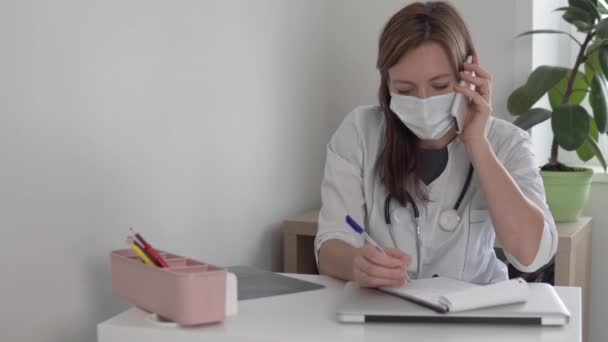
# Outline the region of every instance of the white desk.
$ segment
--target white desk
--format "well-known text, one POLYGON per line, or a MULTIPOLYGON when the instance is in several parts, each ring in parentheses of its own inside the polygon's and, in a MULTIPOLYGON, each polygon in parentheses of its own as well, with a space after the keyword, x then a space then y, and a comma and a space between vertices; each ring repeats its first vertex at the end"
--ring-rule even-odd
POLYGON ((149 319, 151 315, 135 308, 130 309, 98 325, 98 342, 125 342, 142 341, 151 342, 170 341, 175 342, 226 341, 349 341, 393 341, 405 338, 409 341, 440 341, 444 342, 463 341, 469 342, 482 341, 524 342, 528 341, 581 342, 581 289, 573 287, 556 287, 557 292, 572 314, 570 325, 563 327, 467 325, 453 324, 409 324, 391 323, 339 324, 335 318, 335 310, 341 294, 343 282, 325 276, 309 275, 289 275, 325 285, 325 289, 295 294, 243 301, 239 302, 239 316, 230 317, 222 324, 191 328, 180 328, 172 326, 161 326, 149 319))

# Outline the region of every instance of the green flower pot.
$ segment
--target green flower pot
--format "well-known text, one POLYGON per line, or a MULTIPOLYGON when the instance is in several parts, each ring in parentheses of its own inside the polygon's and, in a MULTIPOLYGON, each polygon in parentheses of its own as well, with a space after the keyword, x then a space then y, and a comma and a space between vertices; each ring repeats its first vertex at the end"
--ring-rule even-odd
POLYGON ((540 171, 544 184, 547 202, 556 222, 567 222, 576 221, 580 216, 585 206, 588 199, 591 180, 594 173, 592 169, 584 168, 577 168, 576 171, 569 172, 555 171, 540 171))

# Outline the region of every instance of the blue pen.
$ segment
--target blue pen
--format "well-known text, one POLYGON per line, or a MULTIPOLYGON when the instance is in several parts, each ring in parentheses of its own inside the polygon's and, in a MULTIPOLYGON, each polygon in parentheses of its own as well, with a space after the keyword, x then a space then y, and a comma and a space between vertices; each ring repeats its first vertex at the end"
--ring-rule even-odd
POLYGON ((358 233, 362 235, 365 240, 377 248, 381 252, 386 254, 384 250, 373 240, 357 222, 348 215, 346 217, 346 221, 349 226, 358 233))

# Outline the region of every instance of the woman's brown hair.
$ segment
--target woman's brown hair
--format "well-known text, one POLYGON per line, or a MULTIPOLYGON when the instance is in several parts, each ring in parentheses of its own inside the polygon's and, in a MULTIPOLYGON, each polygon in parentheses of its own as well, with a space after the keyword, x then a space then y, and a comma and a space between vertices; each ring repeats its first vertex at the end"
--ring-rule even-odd
POLYGON ((419 138, 406 127, 390 108, 391 95, 389 88, 390 81, 388 71, 408 52, 426 42, 436 42, 442 46, 450 58, 455 73, 460 69, 467 56, 475 52, 469 32, 464 21, 456 9, 447 3, 440 1, 422 3, 418 2, 408 5, 392 16, 385 26, 380 36, 377 66, 381 76, 379 91, 379 102, 385 118, 385 133, 384 140, 378 159, 379 174, 385 187, 394 199, 398 200, 401 205, 405 205, 409 197, 409 191, 414 190, 418 197, 427 200, 427 195, 422 189, 420 179, 420 153, 418 145, 419 138))

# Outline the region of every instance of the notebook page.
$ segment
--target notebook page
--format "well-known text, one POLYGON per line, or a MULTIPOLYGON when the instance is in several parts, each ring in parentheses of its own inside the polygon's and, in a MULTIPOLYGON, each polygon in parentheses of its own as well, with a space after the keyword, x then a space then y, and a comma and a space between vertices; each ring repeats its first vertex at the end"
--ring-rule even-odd
POLYGON ((450 312, 462 311, 493 306, 523 302, 527 300, 529 293, 529 288, 527 283, 521 278, 517 278, 498 283, 466 289, 458 291, 449 291, 439 298, 440 303, 447 306, 450 312))
POLYGON ((441 277, 435 277, 437 278, 420 279, 412 280, 401 287, 397 288, 382 288, 383 291, 407 298, 414 298, 423 300, 430 303, 441 305, 440 301, 440 297, 448 293, 460 292, 466 290, 478 288, 481 286, 454 279, 441 277))

